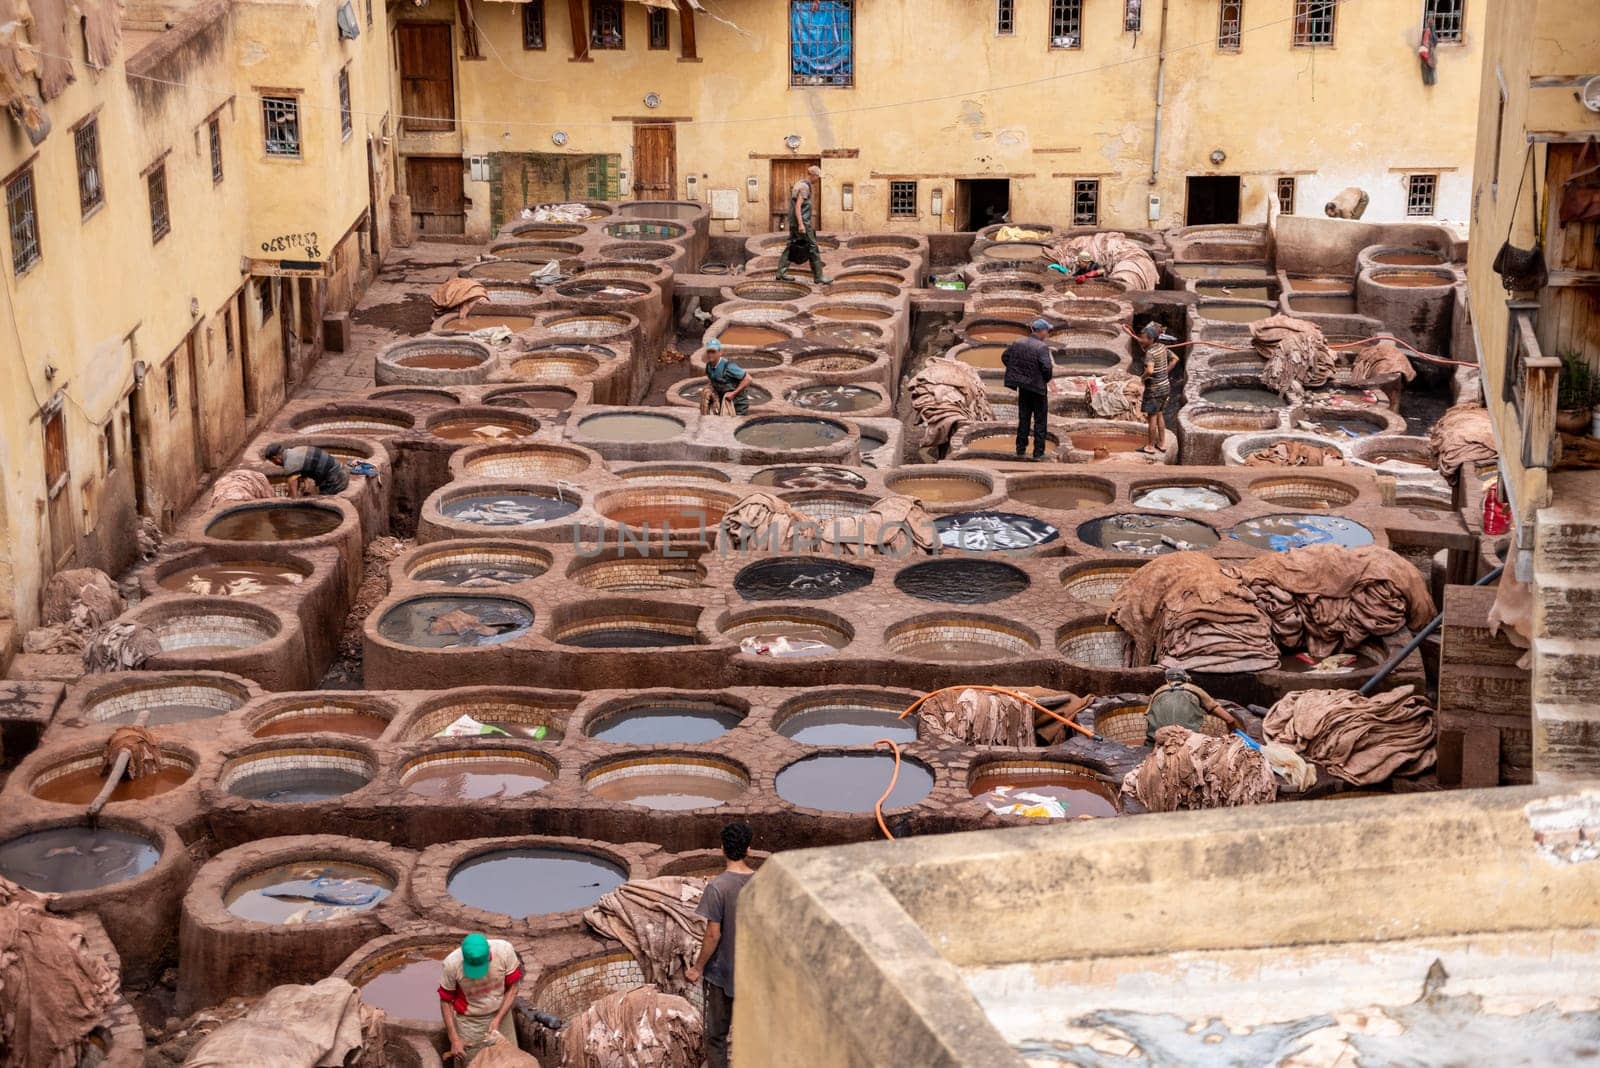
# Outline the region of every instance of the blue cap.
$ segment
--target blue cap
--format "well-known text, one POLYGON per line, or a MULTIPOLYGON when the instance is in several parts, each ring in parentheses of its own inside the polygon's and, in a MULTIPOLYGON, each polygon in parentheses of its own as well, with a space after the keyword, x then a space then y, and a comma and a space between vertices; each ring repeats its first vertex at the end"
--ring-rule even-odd
POLYGON ((720 351, 723 346, 719 339, 713 338, 706 342, 705 348, 709 351, 720 351))
POLYGON ((1051 324, 1042 318, 1038 318, 1033 321, 1031 325, 1031 330, 1035 332, 1042 331, 1047 331, 1051 329, 1051 324))

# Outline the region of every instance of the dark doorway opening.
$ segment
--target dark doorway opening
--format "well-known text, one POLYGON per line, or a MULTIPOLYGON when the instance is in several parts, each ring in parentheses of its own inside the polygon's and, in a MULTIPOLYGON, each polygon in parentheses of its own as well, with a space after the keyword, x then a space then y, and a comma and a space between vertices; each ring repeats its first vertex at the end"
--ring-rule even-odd
POLYGON ((1187 183, 1186 225, 1235 224, 1239 222, 1240 199, 1240 178, 1236 176, 1188 176, 1187 183))
POLYGON ((975 231, 996 223, 1008 221, 1010 209, 1010 183, 1008 179, 973 179, 956 181, 957 231, 975 231))
POLYGON ((141 516, 149 515, 146 459, 144 441, 146 431, 143 414, 143 377, 140 382, 128 396, 127 401, 126 419, 129 435, 129 462, 133 478, 136 511, 141 516))

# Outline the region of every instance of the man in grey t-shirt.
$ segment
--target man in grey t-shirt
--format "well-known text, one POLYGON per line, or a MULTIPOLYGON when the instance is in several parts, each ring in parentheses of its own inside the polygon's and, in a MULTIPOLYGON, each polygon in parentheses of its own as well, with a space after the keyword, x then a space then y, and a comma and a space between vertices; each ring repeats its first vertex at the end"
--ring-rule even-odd
POLYGON ((701 948, 695 963, 685 973, 690 983, 703 981, 704 1006, 703 1052, 708 1068, 727 1068, 729 1061, 729 1029, 731 1024, 734 992, 734 963, 737 898, 754 871, 745 861, 754 833, 747 824, 736 822, 725 826, 720 835, 726 863, 724 872, 712 879, 704 891, 697 913, 708 920, 701 948))

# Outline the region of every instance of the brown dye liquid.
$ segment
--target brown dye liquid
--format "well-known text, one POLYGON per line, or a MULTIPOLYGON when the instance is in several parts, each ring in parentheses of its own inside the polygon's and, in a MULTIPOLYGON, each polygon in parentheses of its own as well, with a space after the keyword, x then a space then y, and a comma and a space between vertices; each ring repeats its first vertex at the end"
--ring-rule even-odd
POLYGON ((159 584, 165 589, 215 596, 246 595, 261 592, 261 587, 279 587, 297 585, 304 581, 300 570, 286 565, 262 561, 235 561, 224 564, 209 564, 184 569, 161 579, 159 584))
POLYGON ((518 260, 510 262, 490 262, 474 266, 471 273, 473 278, 507 281, 528 281, 531 277, 533 269, 518 260))
POLYGON ((1417 288, 1447 286, 1454 284, 1454 279, 1429 272, 1406 272, 1398 271, 1372 275, 1371 280, 1374 284, 1406 288, 1417 288))
POLYGON ((693 530, 720 521, 723 510, 720 506, 710 505, 674 504, 670 505, 643 505, 619 506, 607 509, 605 517, 625 526, 647 528, 658 531, 670 526, 673 530, 693 530))
POLYGON ((336 733, 366 738, 378 738, 388 726, 388 721, 380 717, 356 712, 319 713, 281 717, 258 728, 253 733, 254 738, 271 737, 305 733, 336 733))
POLYGON ((448 325, 450 329, 467 332, 498 327, 503 327, 515 333, 530 329, 536 320, 529 316, 504 314, 474 314, 463 321, 458 318, 452 319, 448 325))
POLYGON ((1009 495, 1013 501, 1045 509, 1068 510, 1097 507, 1110 503, 1115 495, 1109 490, 1094 486, 1070 484, 1050 484, 1024 487, 1011 491, 1009 495))
POLYGON ((289 506, 285 507, 251 507, 225 514, 210 523, 205 530, 206 537, 231 541, 279 541, 305 539, 325 535, 340 526, 341 517, 338 512, 318 507, 289 506))
POLYGON ((917 643, 903 650, 903 654, 934 661, 974 662, 1013 658, 1017 654, 1007 647, 975 640, 944 639, 917 643))
POLYGON ((497 441, 526 437, 532 432, 526 425, 508 420, 482 419, 454 420, 440 423, 430 428, 430 433, 437 437, 448 440, 497 441))
POLYGON ((1357 314, 1357 303, 1354 297, 1330 295, 1331 296, 1291 296, 1291 311, 1312 314, 1357 314))
POLYGON ((1074 448, 1090 451, 1103 449, 1109 452, 1122 453, 1138 451, 1149 443, 1148 436, 1140 434, 1090 431, 1068 434, 1069 441, 1074 448))
POLYGON ((1352 280, 1330 277, 1289 278, 1290 293, 1348 293, 1352 288, 1352 280))
POLYGON ((826 306, 813 311, 815 317, 838 321, 879 321, 891 318, 893 313, 888 310, 856 307, 826 306))
POLYGON ((592 417, 582 421, 579 426, 584 433, 596 439, 614 442, 651 442, 664 441, 680 435, 686 429, 683 423, 668 417, 646 414, 619 413, 592 417))
POLYGON ((921 499, 925 502, 940 503, 951 503, 969 501, 985 496, 989 492, 983 484, 967 479, 930 476, 897 479, 892 488, 896 493, 921 499))
POLYGON ((1374 263, 1385 265, 1406 266, 1431 266, 1444 264, 1443 257, 1435 253, 1427 252, 1389 252, 1378 254, 1372 257, 1374 263))
POLYGON ((736 323, 728 326, 718 335, 718 339, 724 346, 737 346, 758 347, 781 343, 791 338, 785 332, 766 327, 736 323))
POLYGON ((1013 804, 1029 804, 1027 800, 1016 798, 1018 792, 1048 797, 1062 802, 1066 810, 1065 818, 1117 816, 1118 810, 1106 787, 1095 780, 1080 775, 1062 774, 1020 775, 1009 779, 1002 774, 979 777, 971 787, 971 793, 992 808, 1013 804), (1010 787, 1009 796, 995 792, 996 787, 1010 787))
MULTIPOLYGON (((33 796, 45 801, 78 805, 85 805, 94 800, 105 784, 106 778, 98 765, 66 773, 34 788, 33 796)), ((193 773, 190 769, 179 766, 165 766, 157 772, 134 779, 124 776, 111 795, 110 802, 148 799, 175 789, 188 781, 193 773)))
POLYGON ((460 370, 474 368, 483 362, 480 357, 467 353, 445 352, 435 352, 403 357, 396 361, 401 366, 423 369, 460 370))
POLYGON ((957 357, 960 362, 979 369, 999 369, 1003 367, 1002 359, 1005 347, 1000 345, 977 345, 962 350, 957 357))
POLYGON ((377 869, 335 860, 307 860, 278 866, 254 874, 234 884, 224 893, 224 903, 229 912, 243 919, 266 924, 311 923, 324 922, 374 907, 393 891, 393 881, 377 869), (280 896, 267 891, 312 891, 306 884, 320 879, 360 884, 348 888, 351 894, 344 899, 353 903, 343 905, 315 901, 307 896, 280 896), (354 903, 370 893, 371 900, 354 903))
POLYGON ((469 760, 425 764, 406 775, 405 786, 410 793, 432 799, 450 801, 480 800, 521 796, 538 790, 552 781, 553 777, 546 767, 535 762, 515 759, 474 758, 469 760))
POLYGON ((1027 332, 1025 328, 1019 325, 1014 326, 995 324, 987 324, 965 330, 966 335, 972 339, 982 341, 1014 339, 1025 336, 1027 332))
MULTIPOLYGON (((1016 441, 1014 432, 997 432, 969 438, 966 443, 966 448, 970 450, 992 452, 1014 453, 1016 441)), ((1047 438, 1047 447, 1049 443, 1047 438)))
POLYGON ((1213 321, 1249 323, 1274 315, 1276 310, 1267 307, 1253 306, 1201 305, 1199 311, 1201 317, 1213 321))
POLYGON ((515 404, 537 409, 551 409, 563 411, 571 407, 575 400, 574 394, 563 390, 526 389, 503 393, 489 399, 487 403, 496 405, 515 404))
POLYGON ((656 773, 640 773, 612 778, 588 786, 590 793, 604 800, 659 810, 681 810, 722 805, 739 797, 743 792, 743 786, 736 781, 704 774, 660 772, 656 773))
POLYGON ((447 947, 411 950, 360 986, 361 999, 367 1004, 382 1010, 391 1017, 412 1021, 437 1022, 440 1017, 438 989, 443 977, 441 962, 450 951, 447 947))
POLYGON ((1207 297, 1240 300, 1268 301, 1273 299, 1270 290, 1264 286, 1232 286, 1224 284, 1196 285, 1196 291, 1207 297))

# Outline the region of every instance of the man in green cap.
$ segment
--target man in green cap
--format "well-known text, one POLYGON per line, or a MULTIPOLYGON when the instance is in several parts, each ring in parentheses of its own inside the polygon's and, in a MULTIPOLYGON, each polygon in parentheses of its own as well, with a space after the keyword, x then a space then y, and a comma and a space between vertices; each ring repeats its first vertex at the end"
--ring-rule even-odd
POLYGON ((471 933, 463 938, 461 946, 445 957, 439 992, 450 1056, 460 1065, 467 1064, 493 1041, 491 1033, 496 1032, 516 1047, 517 1041, 510 1015, 524 972, 515 950, 509 941, 488 938, 480 933, 471 933))

